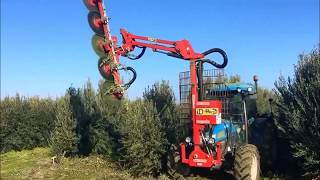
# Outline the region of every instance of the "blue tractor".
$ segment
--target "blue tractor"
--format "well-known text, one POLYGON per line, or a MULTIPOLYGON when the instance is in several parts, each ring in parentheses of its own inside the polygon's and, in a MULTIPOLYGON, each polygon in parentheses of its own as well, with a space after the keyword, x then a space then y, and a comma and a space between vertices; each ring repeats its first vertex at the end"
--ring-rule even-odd
MULTIPOLYGON (((258 149, 256 146, 249 142, 249 126, 255 115, 255 111, 253 103, 255 102, 257 91, 257 76, 254 76, 254 83, 242 83, 238 82, 234 83, 230 83, 226 82, 223 69, 217 69, 215 70, 202 70, 198 72, 199 94, 201 100, 218 100, 222 101, 222 106, 221 123, 213 125, 209 125, 202 130, 202 141, 208 151, 213 150, 216 144, 220 144, 222 151, 223 159, 223 163, 221 167, 218 167, 219 170, 232 171, 235 178, 238 179, 259 179, 260 175, 260 157, 258 149)), ((190 118, 190 98, 190 86, 188 72, 180 73, 180 101, 181 117, 186 127, 190 127, 187 120, 190 118)), ((189 136, 185 140, 187 144, 192 141, 189 136)), ((184 167, 184 172, 191 172, 184 167)))

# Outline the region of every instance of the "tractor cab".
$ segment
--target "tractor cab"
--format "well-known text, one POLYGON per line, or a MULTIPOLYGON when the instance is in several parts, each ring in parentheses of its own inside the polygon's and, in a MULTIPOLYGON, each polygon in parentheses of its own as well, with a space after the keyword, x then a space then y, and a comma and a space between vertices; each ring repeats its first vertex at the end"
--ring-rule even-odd
MULTIPOLYGON (((222 145, 227 151, 232 152, 232 150, 244 143, 248 143, 248 119, 253 117, 256 111, 255 100, 256 96, 255 95, 257 91, 255 85, 251 83, 242 83, 238 82, 236 83, 232 83, 216 84, 208 89, 205 90, 205 99, 210 100, 219 99, 222 103, 223 107, 222 112, 222 119, 221 123, 216 125, 212 126, 210 134, 215 140, 215 142, 221 142, 222 145)), ((204 86, 208 86, 206 83, 204 86)))
POLYGON ((236 139, 228 143, 230 145, 226 148, 234 148, 244 143, 248 143, 248 119, 252 118, 256 113, 256 107, 255 100, 256 102, 257 84, 257 78, 258 77, 254 76, 254 83, 245 83, 241 82, 231 83, 226 82, 225 83, 226 79, 222 70, 217 70, 221 73, 214 73, 220 76, 214 77, 209 77, 204 75, 203 85, 198 89, 202 89, 203 96, 203 100, 220 100, 222 103, 222 119, 221 124, 217 124, 213 126, 211 132, 211 136, 216 137, 216 142, 226 140, 228 137, 228 133, 231 138, 236 138, 236 139), (216 81, 211 81, 205 80, 209 78, 212 79, 216 79, 216 81), (222 79, 224 81, 218 81, 222 79))

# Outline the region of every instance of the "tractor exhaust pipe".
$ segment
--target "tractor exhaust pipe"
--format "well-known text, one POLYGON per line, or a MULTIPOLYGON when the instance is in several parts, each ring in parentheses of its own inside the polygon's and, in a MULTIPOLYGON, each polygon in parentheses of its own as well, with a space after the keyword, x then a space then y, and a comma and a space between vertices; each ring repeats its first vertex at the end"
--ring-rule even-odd
POLYGON ((253 76, 253 80, 255 84, 256 94, 258 93, 258 77, 259 76, 255 75, 253 76))

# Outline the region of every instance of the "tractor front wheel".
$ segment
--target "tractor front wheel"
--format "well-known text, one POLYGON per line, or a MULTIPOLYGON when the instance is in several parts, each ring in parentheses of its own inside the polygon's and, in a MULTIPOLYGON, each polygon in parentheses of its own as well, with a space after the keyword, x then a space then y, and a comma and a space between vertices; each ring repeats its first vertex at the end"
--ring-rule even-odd
POLYGON ((174 179, 184 179, 183 176, 187 176, 190 174, 191 168, 185 164, 184 165, 181 161, 180 148, 176 148, 178 147, 174 145, 171 145, 170 149, 167 156, 167 164, 168 174, 174 179))
POLYGON ((258 150, 255 145, 250 144, 246 144, 241 146, 236 150, 234 164, 234 176, 236 180, 259 180, 260 178, 260 158, 258 150))

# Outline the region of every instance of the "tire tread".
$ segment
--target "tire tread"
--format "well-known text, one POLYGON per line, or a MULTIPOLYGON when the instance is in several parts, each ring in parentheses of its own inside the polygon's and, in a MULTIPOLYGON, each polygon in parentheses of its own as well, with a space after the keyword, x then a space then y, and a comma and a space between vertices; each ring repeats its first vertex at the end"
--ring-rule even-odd
POLYGON ((258 150, 255 145, 250 144, 246 144, 241 146, 237 149, 237 150, 235 154, 234 169, 234 176, 236 180, 251 180, 251 175, 250 177, 251 169, 251 160, 253 155, 255 155, 257 158, 258 172, 257 176, 257 180, 260 178, 260 158, 258 150))

